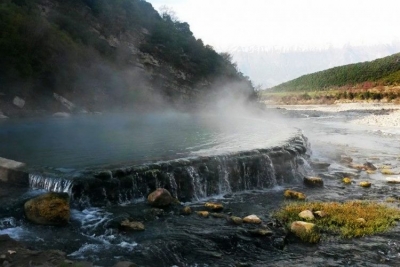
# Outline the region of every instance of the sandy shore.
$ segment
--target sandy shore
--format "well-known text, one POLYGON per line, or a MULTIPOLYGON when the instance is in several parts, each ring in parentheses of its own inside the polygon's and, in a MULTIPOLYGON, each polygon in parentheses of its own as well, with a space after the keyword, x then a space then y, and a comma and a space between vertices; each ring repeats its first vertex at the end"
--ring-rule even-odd
POLYGON ((354 110, 388 110, 390 111, 386 114, 377 115, 373 114, 369 115, 361 119, 356 119, 352 121, 353 123, 371 125, 385 127, 400 127, 400 105, 384 103, 340 103, 342 104, 324 105, 280 105, 276 107, 282 108, 290 110, 311 110, 327 112, 336 112, 354 110))

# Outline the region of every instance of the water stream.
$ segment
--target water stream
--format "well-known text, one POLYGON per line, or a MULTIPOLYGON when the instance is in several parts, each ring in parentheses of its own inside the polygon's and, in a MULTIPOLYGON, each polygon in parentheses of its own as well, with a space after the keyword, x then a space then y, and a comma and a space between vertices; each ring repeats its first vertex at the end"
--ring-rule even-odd
MULTIPOLYGON (((307 245, 287 237, 283 227, 271 217, 271 213, 283 203, 283 190, 290 188, 305 192, 310 200, 343 201, 349 199, 369 199, 382 201, 389 196, 399 198, 397 185, 387 185, 384 176, 379 173, 369 175, 350 169, 339 161, 343 153, 362 163, 373 156, 375 165, 391 164, 394 170, 399 167, 400 136, 384 134, 373 127, 359 126, 349 123, 350 117, 366 115, 362 113, 351 114, 344 112, 334 116, 323 113, 303 115, 282 111, 286 117, 279 129, 300 128, 308 139, 298 136, 297 130, 279 132, 280 138, 268 138, 277 128, 271 128, 266 132, 253 133, 254 129, 265 129, 258 119, 255 128, 245 130, 242 140, 238 135, 222 138, 221 132, 207 130, 208 137, 219 137, 195 144, 185 144, 179 150, 170 151, 174 156, 158 158, 159 148, 148 154, 148 162, 143 162, 140 158, 128 153, 121 165, 116 165, 117 159, 109 165, 99 165, 100 161, 87 160, 88 168, 80 168, 79 161, 86 157, 72 159, 71 155, 52 160, 45 168, 33 168, 30 177, 31 189, 10 191, 7 198, 0 198, 0 234, 7 234, 37 249, 62 249, 73 259, 86 259, 100 266, 111 266, 120 260, 129 260, 140 266, 372 266, 400 266, 400 226, 396 227, 387 233, 374 236, 349 240, 331 237, 314 246, 307 245), (194 211, 203 210, 204 201, 217 201, 224 205, 223 214, 242 217, 256 213, 274 234, 264 237, 256 236, 251 232, 258 227, 250 225, 235 226, 220 218, 203 218, 194 214, 184 217, 176 206, 157 211, 146 204, 145 196, 157 187, 165 187, 185 205, 190 206, 194 211), (71 195, 72 215, 70 225, 62 228, 33 225, 24 220, 21 205, 25 200, 47 191, 67 192, 71 195), (351 172, 361 179, 370 179, 375 186, 367 190, 356 186, 344 187, 340 181, 344 174, 351 172), (142 232, 125 232, 118 229, 118 223, 127 217, 145 223, 146 230, 142 232), (306 188, 300 180, 305 175, 318 175, 324 178, 324 188, 306 188), (321 169, 315 167, 315 162, 331 164, 321 169), (100 183, 98 177, 111 176, 100 183), (241 144, 233 141, 239 137, 241 144), (67 161, 70 165, 58 164, 67 161), (308 140, 312 146, 307 148, 308 140), (241 149, 242 145, 250 149, 241 149)), ((169 151, 168 144, 163 142, 162 151, 169 151)), ((37 167, 42 159, 31 163, 37 167)))

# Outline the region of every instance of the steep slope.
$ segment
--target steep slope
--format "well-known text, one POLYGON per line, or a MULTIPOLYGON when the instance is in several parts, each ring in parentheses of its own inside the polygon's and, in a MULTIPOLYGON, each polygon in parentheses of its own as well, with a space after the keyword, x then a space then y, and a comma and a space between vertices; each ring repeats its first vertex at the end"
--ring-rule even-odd
POLYGON ((152 109, 162 105, 171 104, 188 106, 199 99, 204 99, 207 94, 216 92, 221 88, 252 98, 255 94, 251 82, 231 63, 229 55, 216 53, 212 47, 204 45, 200 39, 195 39, 187 23, 173 20, 168 14, 159 15, 150 4, 142 0, 5 0, 0 3, 0 83, 0 111, 9 116, 31 113, 43 113, 63 111, 73 112, 86 111, 140 109, 152 109), (225 85, 235 83, 233 87, 225 85))
POLYGON ((337 67, 326 70, 302 76, 298 78, 279 85, 272 88, 275 91, 308 91, 323 90, 341 87, 342 86, 353 86, 365 83, 375 83, 381 85, 395 85, 400 84, 400 77, 399 73, 400 69, 400 53, 374 60, 374 61, 353 64, 337 67))

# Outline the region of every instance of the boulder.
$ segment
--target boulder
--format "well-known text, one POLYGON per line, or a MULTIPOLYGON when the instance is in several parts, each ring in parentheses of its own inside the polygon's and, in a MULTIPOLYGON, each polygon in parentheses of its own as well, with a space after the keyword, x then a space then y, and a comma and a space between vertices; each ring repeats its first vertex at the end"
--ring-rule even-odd
POLYGON ((303 210, 305 211, 302 211, 297 215, 302 219, 310 221, 315 219, 314 214, 313 215, 312 211, 308 210, 303 210))
POLYGON ((204 206, 209 209, 213 211, 221 211, 223 209, 223 205, 219 203, 207 202, 204 206))
POLYGON ((169 192, 169 191, 163 188, 159 188, 149 194, 148 199, 149 204, 155 207, 165 207, 171 204, 173 200, 173 198, 169 192))
POLYGON ((122 230, 129 231, 141 231, 145 230, 145 225, 144 227, 143 223, 135 221, 130 221, 127 219, 123 221, 122 221, 120 225, 120 229, 122 230))
POLYGON ((286 190, 284 193, 284 197, 288 199, 300 200, 304 200, 306 199, 306 195, 303 193, 292 190, 286 190))
POLYGON ((400 177, 388 177, 387 179, 386 177, 386 181, 387 183, 396 184, 400 184, 400 177))
POLYGON ((318 177, 304 177, 303 181, 306 186, 313 187, 323 187, 323 182, 322 178, 318 177))
POLYGON ((244 223, 255 224, 260 224, 262 222, 260 218, 258 216, 254 215, 251 215, 244 217, 243 220, 244 223))
POLYGON ((362 187, 367 188, 371 187, 371 182, 366 181, 362 181, 358 184, 362 187))
POLYGON ((345 184, 351 184, 352 180, 350 179, 352 178, 346 177, 342 179, 342 182, 345 184))
POLYGON ((209 218, 209 212, 207 211, 198 211, 196 212, 199 216, 207 218, 208 216, 209 218))
POLYGON ((319 242, 320 238, 320 233, 318 228, 315 224, 307 222, 300 221, 296 221, 292 223, 290 228, 291 232, 305 242, 311 243, 315 243, 319 242))
POLYGON ((69 197, 67 193, 58 193, 50 192, 52 193, 47 193, 34 198, 27 201, 24 205, 25 214, 29 221, 39 224, 46 225, 64 225, 68 224, 70 218, 70 214, 69 197))

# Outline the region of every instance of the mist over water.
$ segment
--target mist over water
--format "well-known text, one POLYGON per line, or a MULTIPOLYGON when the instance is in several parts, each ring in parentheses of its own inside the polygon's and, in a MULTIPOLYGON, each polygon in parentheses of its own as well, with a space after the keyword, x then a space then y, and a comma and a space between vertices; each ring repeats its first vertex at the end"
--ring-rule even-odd
POLYGON ((82 115, 65 118, 36 118, 4 121, 0 122, 0 138, 4 141, 0 143, 1 156, 26 163, 31 166, 41 166, 71 168, 90 167, 101 165, 133 163, 134 164, 206 155, 214 155, 263 148, 280 144, 288 139, 295 133, 295 129, 290 129, 279 122, 245 113, 213 112, 185 113, 172 111, 161 113, 119 113, 100 115, 82 115))

